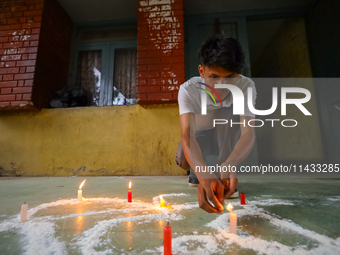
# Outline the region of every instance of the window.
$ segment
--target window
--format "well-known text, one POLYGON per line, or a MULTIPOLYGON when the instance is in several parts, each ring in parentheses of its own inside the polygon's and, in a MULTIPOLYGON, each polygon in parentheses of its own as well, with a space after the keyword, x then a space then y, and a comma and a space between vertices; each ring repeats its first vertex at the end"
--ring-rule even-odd
POLYGON ((137 104, 136 93, 137 63, 137 48, 131 48, 129 49, 115 49, 114 67, 114 71, 113 94, 112 98, 113 100, 112 105, 133 104, 137 104))
POLYGON ((101 64, 102 60, 101 55, 101 50, 95 50, 93 51, 83 51, 79 52, 77 69, 76 86, 83 88, 86 92, 87 99, 88 105, 93 106, 99 106, 100 95, 101 73, 101 64))
POLYGON ((75 38, 76 43, 72 65, 71 77, 69 86, 80 89, 86 94, 88 106, 130 105, 137 104, 136 92, 137 76, 137 26, 130 25, 122 28, 88 29, 79 30, 75 38))

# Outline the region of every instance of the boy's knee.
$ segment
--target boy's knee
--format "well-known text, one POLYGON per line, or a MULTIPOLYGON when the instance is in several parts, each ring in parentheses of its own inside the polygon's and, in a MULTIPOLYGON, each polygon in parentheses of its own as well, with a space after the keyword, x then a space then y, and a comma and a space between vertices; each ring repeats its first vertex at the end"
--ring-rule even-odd
POLYGON ((180 157, 176 156, 175 159, 177 165, 183 169, 187 171, 190 171, 190 166, 187 161, 185 157, 184 155, 184 157, 180 157))

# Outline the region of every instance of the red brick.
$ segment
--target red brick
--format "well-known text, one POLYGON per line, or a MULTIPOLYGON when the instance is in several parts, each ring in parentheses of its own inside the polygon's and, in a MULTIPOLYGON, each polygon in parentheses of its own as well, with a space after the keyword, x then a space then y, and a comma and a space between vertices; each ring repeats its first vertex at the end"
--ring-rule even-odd
POLYGON ((37 16, 42 15, 42 11, 40 10, 36 10, 34 11, 30 11, 24 12, 24 16, 37 16))
POLYGON ((41 16, 34 16, 33 18, 33 22, 41 22, 41 16))
POLYGON ((176 42, 174 43, 166 43, 161 45, 161 49, 165 50, 169 49, 174 50, 180 49, 184 49, 184 43, 182 42, 176 42))
POLYGON ((37 41, 31 41, 29 46, 32 47, 37 47, 39 42, 37 41))
POLYGON ((23 74, 17 74, 14 76, 14 80, 24 80, 33 79, 34 77, 34 73, 27 73, 23 74))
POLYGON ((5 107, 10 105, 10 102, 0 102, 0 107, 5 107))
POLYGON ((141 93, 156 92, 160 92, 160 86, 140 86, 142 87, 137 87, 137 93, 141 93))
POLYGON ((22 60, 27 60, 28 58, 28 54, 22 54, 22 60))
POLYGON ((137 100, 146 100, 146 94, 137 94, 137 100))
POLYGON ((0 19, 8 19, 12 17, 12 14, 10 13, 0 13, 0 19))
POLYGON ((19 54, 26 53, 36 53, 37 51, 37 47, 32 47, 28 48, 19 48, 17 53, 19 54))
POLYGON ((162 92, 171 92, 178 91, 179 89, 179 85, 169 85, 165 86, 162 86, 161 89, 162 92))
POLYGON ((20 80, 22 81, 18 81, 18 85, 16 86, 20 87, 24 86, 24 81, 20 80))
POLYGON ((8 42, 8 39, 10 38, 6 37, 0 37, 0 43, 7 42, 8 42))
POLYGON ((4 43, 3 46, 4 49, 9 48, 17 48, 22 47, 23 43, 21 42, 14 42, 12 43, 4 43))
POLYGON ((19 36, 11 36, 13 37, 9 37, 9 42, 12 42, 19 41, 19 36))
POLYGON ((19 49, 8 49, 6 52, 7 55, 13 54, 17 54, 18 50, 19 49))
POLYGON ((184 49, 180 49, 182 50, 172 50, 173 56, 184 56, 184 49))
POLYGON ((13 13, 13 18, 16 18, 24 16, 23 15, 23 13, 21 12, 15 12, 17 13, 13 13))
POLYGON ((20 24, 13 24, 15 25, 10 25, 10 29, 16 30, 21 29, 22 25, 20 24))
POLYGON ((182 63, 176 63, 172 65, 172 69, 175 70, 185 70, 185 66, 184 62, 182 63))
POLYGON ((172 69, 172 65, 170 64, 158 64, 154 65, 148 65, 148 69, 149 71, 158 70, 163 71, 170 70, 172 69))
POLYGON ((149 25, 149 30, 164 30, 171 29, 173 27, 172 24, 173 23, 162 23, 164 24, 153 25, 149 25))
POLYGON ((169 57, 163 58, 161 59, 161 63, 184 63, 184 56, 179 56, 181 57, 169 57))
POLYGON ((8 25, 15 24, 19 24, 24 23, 26 22, 26 18, 14 18, 12 19, 8 19, 7 22, 8 25))
POLYGON ((2 88, 1 90, 1 94, 11 94, 12 90, 12 88, 2 88))
POLYGON ((24 93, 28 93, 32 92, 32 87, 15 87, 17 88, 13 88, 13 93, 15 94, 24 93))
POLYGON ((21 104, 26 104, 29 102, 25 101, 14 101, 10 102, 11 106, 19 106, 21 104))
POLYGON ((43 4, 36 4, 35 6, 35 10, 42 10, 43 8, 43 4))
POLYGON ((31 100, 31 93, 29 94, 23 94, 22 100, 31 100))
POLYGON ((22 55, 6 55, 1 57, 1 61, 7 61, 20 60, 21 56, 22 55))
POLYGON ((0 75, 0 81, 2 81, 2 76, 4 75, 0 75))
POLYGON ((5 62, 5 67, 8 68, 15 67, 16 62, 15 61, 11 61, 9 62, 5 62))
POLYGON ((10 30, 11 28, 11 26, 7 25, 1 25, 0 27, 0 31, 3 30, 10 30))
POLYGON ((15 95, 0 95, 0 101, 11 101, 15 100, 15 95))
POLYGON ((148 52, 146 51, 139 51, 137 54, 137 58, 144 58, 148 57, 148 52))
POLYGON ((29 54, 28 59, 33 60, 35 60, 37 55, 38 54, 29 54))
POLYGON ((28 10, 28 6, 21 5, 19 6, 15 6, 11 8, 12 12, 20 12, 28 10))
POLYGON ((137 50, 138 51, 148 51, 159 50, 161 49, 161 45, 159 44, 150 44, 148 45, 138 45, 137 50))
POLYGON ((34 23, 26 23, 22 24, 22 28, 40 28, 41 26, 41 22, 36 22, 34 23))
POLYGON ((172 98, 172 93, 149 93, 151 94, 147 94, 147 100, 162 100, 166 101, 167 100, 171 100, 172 98))
POLYGON ((26 73, 26 67, 20 67, 19 73, 22 74, 26 73))
POLYGON ((34 66, 36 62, 35 60, 28 60, 24 61, 17 61, 17 66, 34 66))
POLYGON ((177 84, 180 85, 184 83, 185 82, 185 78, 184 77, 180 77, 178 78, 174 78, 173 80, 173 84, 177 84))
POLYGON ((25 80, 25 84, 23 85, 28 86, 32 86, 33 84, 33 80, 25 80))
POLYGON ((183 31, 180 29, 172 29, 170 30, 163 30, 162 29, 161 34, 163 37, 170 36, 182 36, 184 35, 184 31, 183 31))
POLYGON ((149 43, 149 42, 148 38, 138 38, 138 45, 144 45, 149 43))
POLYGON ((138 72, 138 78, 156 78, 160 77, 160 72, 154 71, 150 72, 138 72))
POLYGON ((148 79, 147 81, 148 85, 165 85, 172 84, 172 79, 168 78, 170 79, 158 78, 154 78, 152 79, 148 79))
POLYGON ((4 69, 0 69, 0 74, 12 74, 19 73, 19 68, 2 68, 4 69))
POLYGON ((148 54, 149 57, 162 57, 171 56, 172 54, 171 50, 160 50, 156 51, 149 51, 148 54))
POLYGON ((26 72, 28 73, 36 71, 35 70, 35 66, 29 66, 31 67, 26 67, 26 72))
POLYGON ((174 71, 165 71, 161 72, 161 77, 184 77, 185 75, 185 74, 184 70, 178 70, 174 71))
POLYGON ((29 41, 25 41, 23 45, 23 47, 29 47, 30 46, 30 42, 29 41))
POLYGON ((137 65, 137 71, 147 71, 148 70, 148 66, 146 65, 137 65))
POLYGON ((30 41, 39 40, 39 34, 35 34, 33 35, 25 35, 20 37, 20 41, 28 41, 26 40, 30 41))
POLYGON ((161 59, 159 58, 147 58, 145 59, 138 59, 137 62, 139 65, 142 64, 156 64, 161 62, 161 59))
POLYGON ((16 94, 16 100, 22 100, 22 94, 16 94))
POLYGON ((147 84, 147 80, 145 79, 137 79, 137 86, 143 86, 147 84))
POLYGON ((3 81, 12 81, 13 79, 13 74, 9 74, 11 75, 3 75, 3 81))
POLYGON ((34 28, 36 29, 32 29, 32 34, 39 34, 40 32, 40 28, 34 28))

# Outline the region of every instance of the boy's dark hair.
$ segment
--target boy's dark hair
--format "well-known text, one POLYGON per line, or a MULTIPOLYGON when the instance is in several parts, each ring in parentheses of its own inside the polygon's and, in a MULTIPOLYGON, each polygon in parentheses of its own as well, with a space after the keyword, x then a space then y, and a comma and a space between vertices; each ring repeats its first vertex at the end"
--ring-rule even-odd
POLYGON ((242 73, 244 67, 245 61, 245 57, 244 53, 240 44, 236 39, 221 34, 217 34, 212 37, 208 38, 201 46, 198 52, 198 56, 201 63, 201 65, 209 66, 222 67, 228 71, 238 73, 242 73))

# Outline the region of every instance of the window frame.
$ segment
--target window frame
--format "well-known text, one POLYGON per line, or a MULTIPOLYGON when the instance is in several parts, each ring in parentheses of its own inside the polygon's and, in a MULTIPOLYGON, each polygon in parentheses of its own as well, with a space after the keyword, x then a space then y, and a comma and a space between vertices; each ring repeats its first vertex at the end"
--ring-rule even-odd
POLYGON ((127 41, 116 41, 93 43, 88 43, 80 44, 76 45, 75 50, 75 56, 73 59, 72 84, 76 84, 77 72, 77 68, 79 56, 79 53, 83 51, 101 50, 102 54, 101 65, 101 70, 100 95, 99 106, 112 106, 112 98, 114 75, 114 64, 115 50, 125 48, 137 48, 137 41, 133 40, 127 41))
POLYGON ((79 53, 81 51, 102 50, 101 74, 100 93, 99 107, 108 106, 112 106, 113 101, 112 94, 113 90, 114 72, 114 63, 115 49, 130 48, 137 48, 137 33, 136 35, 136 39, 128 40, 114 40, 102 41, 87 43, 76 43, 76 37, 77 33, 81 30, 93 29, 97 28, 100 29, 108 27, 124 25, 134 25, 137 27, 137 19, 125 19, 123 20, 102 22, 82 23, 75 24, 73 27, 72 44, 69 73, 68 86, 75 86, 76 82, 79 53))

